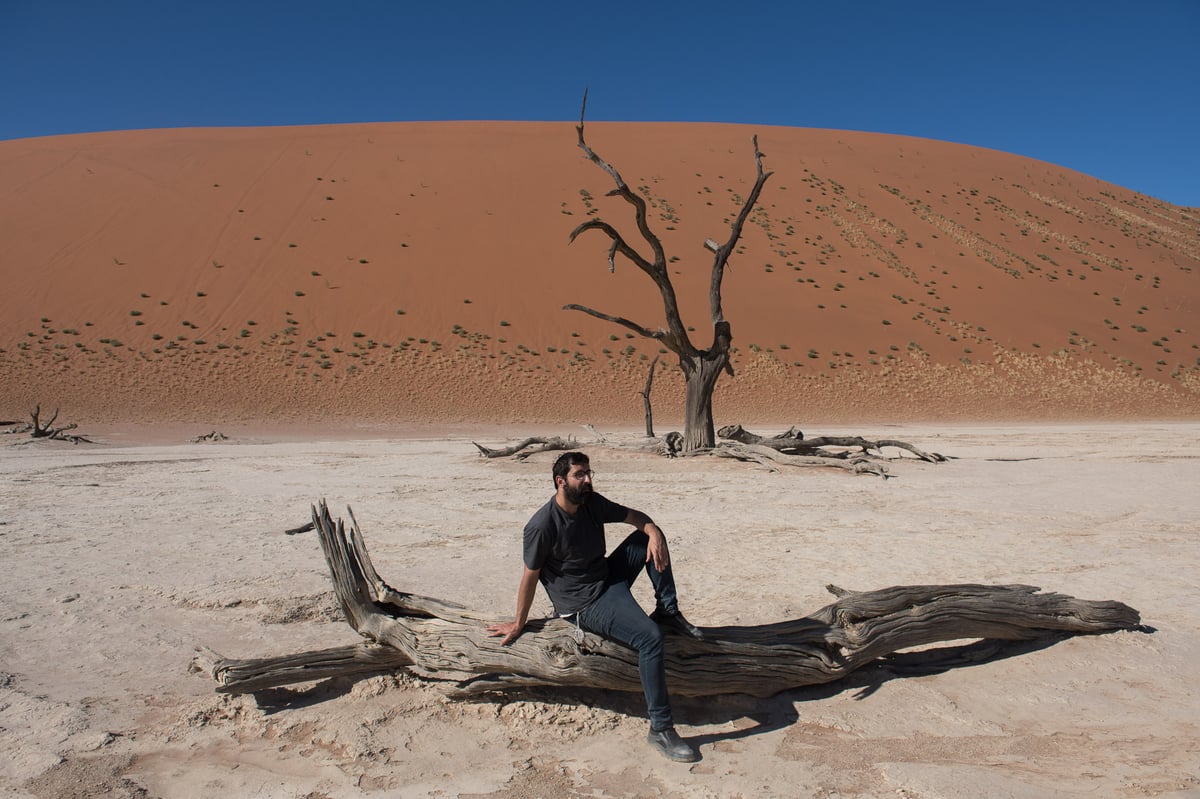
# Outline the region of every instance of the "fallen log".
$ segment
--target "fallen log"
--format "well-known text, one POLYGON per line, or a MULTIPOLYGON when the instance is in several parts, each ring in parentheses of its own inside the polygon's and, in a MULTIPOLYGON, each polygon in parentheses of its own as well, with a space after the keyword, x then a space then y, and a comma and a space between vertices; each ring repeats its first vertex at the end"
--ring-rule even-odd
POLYGON ((765 437, 747 431, 740 425, 729 425, 718 430, 718 437, 743 444, 766 447, 790 454, 815 455, 821 457, 843 458, 849 456, 847 452, 833 452, 823 449, 831 446, 858 450, 864 454, 872 451, 882 453, 883 448, 892 447, 910 452, 920 459, 932 463, 945 462, 947 457, 938 453, 928 453, 907 442, 890 439, 870 440, 857 436, 826 436, 806 438, 795 426, 779 436, 765 437))
MULTIPOLYGON (((1057 634, 1091 634, 1140 629, 1139 612, 1121 602, 1080 600, 1027 585, 901 585, 874 591, 856 592, 828 586, 838 600, 807 616, 766 625, 706 628, 702 642, 671 634, 665 658, 672 692, 689 697, 739 693, 763 697, 796 687, 832 682, 897 650, 960 639, 1030 640, 1057 634)), ((376 573, 352 510, 349 530, 341 519, 334 521, 324 501, 311 511, 346 621, 366 640, 356 645, 274 658, 234 660, 201 648, 192 667, 212 675, 220 692, 237 693, 367 671, 404 669, 421 677, 454 682, 450 695, 460 697, 532 686, 574 686, 640 692, 636 652, 588 632, 578 644, 571 624, 558 619, 531 620, 522 635, 507 647, 485 633, 490 619, 447 601, 414 595, 393 589, 376 573)))
POLYGON ((494 448, 485 447, 476 442, 472 442, 479 451, 481 457, 489 459, 505 457, 515 454, 518 460, 522 460, 534 454, 547 451, 568 450, 576 448, 578 444, 573 438, 549 437, 536 436, 527 438, 520 442, 506 447, 494 448), (534 450, 528 448, 538 445, 534 450))
POLYGON ((825 467, 838 468, 858 474, 871 474, 884 477, 889 477, 887 467, 863 456, 831 457, 827 456, 788 454, 767 446, 724 442, 710 450, 698 450, 688 454, 706 454, 745 461, 755 462, 773 471, 779 471, 774 467, 781 465, 800 467, 825 467))

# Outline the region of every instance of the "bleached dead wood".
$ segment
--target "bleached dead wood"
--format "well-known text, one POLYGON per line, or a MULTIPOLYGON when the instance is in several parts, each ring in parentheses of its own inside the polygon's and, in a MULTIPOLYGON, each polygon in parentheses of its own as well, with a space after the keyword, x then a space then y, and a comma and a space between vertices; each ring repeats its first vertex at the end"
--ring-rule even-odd
POLYGON ((765 437, 746 431, 740 424, 722 427, 717 433, 720 438, 748 445, 767 447, 784 453, 802 455, 808 454, 820 457, 847 457, 849 453, 826 451, 824 447, 839 447, 858 450, 864 454, 874 451, 882 454, 883 447, 892 447, 907 451, 926 462, 937 463, 946 461, 947 457, 937 453, 928 453, 907 442, 889 439, 873 441, 856 436, 824 436, 806 439, 800 431, 794 426, 784 433, 773 437, 765 437))
MULTIPOLYGON (((960 639, 1028 640, 1055 634, 1087 634, 1139 629, 1139 612, 1119 602, 1081 600, 1023 585, 900 585, 863 593, 828 587, 839 599, 805 617, 759 626, 706 628, 702 642, 670 635, 666 658, 671 690, 678 695, 700 696, 739 693, 765 697, 791 688, 835 681, 885 655, 907 648, 960 639)), ((505 647, 485 632, 490 619, 447 601, 413 595, 393 589, 377 574, 352 511, 350 527, 332 518, 324 501, 311 510, 345 619, 366 641, 360 644, 289 656, 249 660, 231 660, 201 648, 192 666, 213 676, 222 692, 237 693, 340 675, 403 668, 419 676, 453 681, 452 696, 465 696, 529 686, 578 686, 640 692, 636 652, 590 633, 576 644, 570 624, 558 619, 532 620, 518 640, 505 647)))
POLYGON ((718 457, 730 458, 758 463, 773 471, 778 471, 777 466, 837 468, 857 474, 870 474, 885 477, 889 476, 886 466, 863 456, 832 457, 819 455, 797 455, 787 454, 765 445, 744 444, 724 442, 709 450, 698 450, 688 454, 708 454, 718 457))
MULTIPOLYGON (((776 472, 780 466, 837 468, 856 474, 868 474, 889 477, 888 468, 878 460, 895 460, 884 458, 882 450, 886 447, 893 447, 910 452, 918 459, 931 463, 940 463, 949 459, 946 455, 926 452, 907 442, 890 439, 870 440, 857 436, 824 436, 806 439, 801 431, 794 426, 782 433, 768 437, 749 432, 740 425, 728 425, 717 431, 721 441, 715 446, 683 451, 682 436, 676 432, 669 433, 660 441, 654 438, 652 448, 669 457, 682 455, 691 457, 707 455, 757 463, 776 472)), ((512 455, 521 460, 539 452, 570 449, 581 445, 573 439, 532 437, 508 447, 489 448, 473 442, 484 458, 498 458, 512 455)), ((634 444, 611 443, 599 435, 591 425, 585 425, 600 443, 613 448, 647 450, 646 438, 634 444)))
POLYGON ((497 448, 486 447, 476 442, 472 442, 479 451, 481 457, 489 459, 505 457, 515 455, 518 460, 522 460, 534 454, 547 451, 568 450, 575 448, 578 444, 573 438, 549 437, 534 436, 509 446, 497 448), (528 449, 536 445, 537 449, 528 449))

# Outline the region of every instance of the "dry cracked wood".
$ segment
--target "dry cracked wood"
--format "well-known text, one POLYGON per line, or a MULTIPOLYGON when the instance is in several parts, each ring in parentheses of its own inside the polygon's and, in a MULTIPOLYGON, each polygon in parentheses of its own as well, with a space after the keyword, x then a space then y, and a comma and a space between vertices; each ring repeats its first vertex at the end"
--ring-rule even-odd
MULTIPOLYGON (((852 592, 829 586, 838 599, 806 617, 759 626, 706 628, 702 642, 670 635, 665 656, 672 693, 699 696, 739 693, 763 697, 796 687, 830 682, 897 650, 959 639, 1029 640, 1057 633, 1084 634, 1139 629, 1139 612, 1121 602, 1080 600, 1027 585, 954 585, 898 586, 875 591, 852 592)), ((340 675, 402 668, 424 677, 454 681, 453 696, 466 696, 527 686, 582 686, 624 691, 641 691, 635 651, 589 633, 577 644, 570 624, 558 619, 534 620, 511 646, 502 646, 484 630, 492 620, 447 601, 408 594, 391 588, 375 571, 352 511, 349 530, 341 519, 334 522, 324 502, 311 510, 345 618, 367 640, 359 644, 283 657, 235 661, 203 648, 192 664, 218 681, 218 691, 237 693, 340 675)))
POLYGON ((489 448, 475 442, 471 442, 478 448, 481 457, 491 459, 515 455, 517 459, 522 460, 536 453, 550 451, 569 450, 577 447, 578 443, 573 438, 549 437, 536 436, 527 438, 520 442, 506 447, 496 448, 489 448), (538 445, 534 450, 528 448, 538 445))
POLYGON ((927 453, 906 442, 889 439, 873 441, 856 436, 824 436, 806 439, 798 429, 793 427, 784 433, 773 437, 765 437, 746 431, 740 424, 722 427, 717 433, 720 438, 735 441, 742 444, 767 447, 784 453, 832 458, 848 458, 850 453, 843 451, 830 452, 822 449, 829 446, 856 449, 865 454, 871 451, 880 452, 886 447, 892 447, 908 451, 926 462, 935 463, 947 461, 947 457, 937 453, 927 453))

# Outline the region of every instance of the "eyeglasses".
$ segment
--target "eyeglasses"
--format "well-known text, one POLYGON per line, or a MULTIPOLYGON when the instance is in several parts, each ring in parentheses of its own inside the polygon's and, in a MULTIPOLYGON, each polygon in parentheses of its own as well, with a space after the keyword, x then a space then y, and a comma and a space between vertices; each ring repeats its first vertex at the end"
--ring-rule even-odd
POLYGON ((581 481, 585 479, 594 480, 596 473, 592 470, 588 470, 586 471, 576 472, 570 473, 570 477, 581 481))

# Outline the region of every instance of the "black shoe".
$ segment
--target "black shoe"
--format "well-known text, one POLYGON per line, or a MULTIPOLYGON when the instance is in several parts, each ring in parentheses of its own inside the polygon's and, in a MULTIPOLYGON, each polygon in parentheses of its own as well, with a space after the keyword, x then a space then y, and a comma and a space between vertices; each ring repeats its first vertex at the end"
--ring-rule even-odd
POLYGON ((697 640, 703 640, 704 635, 701 629, 692 624, 678 611, 671 613, 660 608, 654 611, 650 618, 662 627, 674 630, 687 637, 697 640))
POLYGON ((648 736, 648 742, 670 760, 678 762, 697 762, 700 758, 699 753, 679 736, 673 727, 659 731, 651 730, 648 736))

